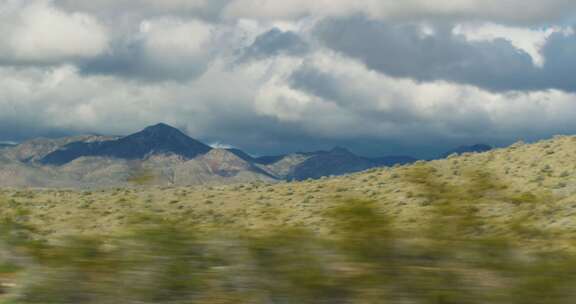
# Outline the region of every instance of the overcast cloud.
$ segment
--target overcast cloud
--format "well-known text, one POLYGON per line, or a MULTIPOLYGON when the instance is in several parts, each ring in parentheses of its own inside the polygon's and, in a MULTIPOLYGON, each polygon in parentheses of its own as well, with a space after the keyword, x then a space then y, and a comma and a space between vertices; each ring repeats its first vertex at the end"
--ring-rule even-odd
POLYGON ((125 134, 158 122, 170 123, 207 142, 243 148, 254 154, 327 148, 337 145, 346 146, 359 153, 370 155, 406 153, 424 157, 461 144, 485 143, 503 145, 520 139, 533 140, 559 133, 576 134, 576 84, 572 75, 576 68, 576 37, 572 21, 576 20, 576 2, 564 0, 463 0, 457 1, 319 0, 315 1, 235 0, 29 0, 0 0, 0 141, 18 141, 37 136, 55 136, 83 133, 125 134))

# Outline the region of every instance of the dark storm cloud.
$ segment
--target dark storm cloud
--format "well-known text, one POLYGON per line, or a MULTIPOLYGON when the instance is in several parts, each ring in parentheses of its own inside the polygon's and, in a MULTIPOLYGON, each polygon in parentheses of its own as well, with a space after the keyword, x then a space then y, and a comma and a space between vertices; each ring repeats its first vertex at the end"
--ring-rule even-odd
POLYGON ((62 128, 57 128, 49 127, 40 122, 30 120, 30 121, 22 119, 18 121, 0 121, 0 137, 2 142, 11 142, 18 143, 34 138, 42 137, 51 138, 55 138, 76 135, 76 132, 62 128))
POLYGON ((85 74, 112 74, 130 77, 135 76, 140 76, 146 78, 157 78, 157 76, 147 71, 145 67, 141 66, 143 58, 142 49, 140 45, 136 43, 128 44, 119 44, 117 43, 110 52, 86 61, 79 64, 80 71, 85 74))
POLYGON ((326 46, 365 63, 369 68, 394 77, 406 77, 421 81, 431 81, 440 80, 473 85, 493 91, 561 89, 572 92, 576 90, 576 83, 567 80, 566 73, 576 65, 576 58, 572 55, 576 39, 575 35, 555 34, 546 45, 544 49, 545 63, 543 67, 535 66, 529 54, 514 47, 509 41, 502 39, 486 41, 469 41, 462 35, 453 34, 453 26, 436 26, 431 34, 424 33, 420 25, 407 24, 391 24, 362 17, 330 19, 320 23, 315 30, 315 35, 326 46))
MULTIPOLYGON (((383 124, 391 125, 409 135, 407 141, 413 140, 423 142, 431 135, 429 131, 440 133, 440 129, 449 130, 450 135, 455 137, 484 136, 490 134, 482 134, 487 130, 493 130, 495 126, 486 110, 464 100, 459 103, 454 100, 446 100, 446 104, 439 104, 430 109, 435 114, 424 114, 419 108, 418 101, 412 100, 413 96, 400 90, 387 88, 388 92, 382 92, 378 85, 385 84, 381 81, 364 83, 355 76, 337 73, 329 73, 310 65, 303 65, 292 74, 289 80, 292 87, 320 98, 325 102, 336 104, 338 107, 356 115, 374 127, 383 124), (452 113, 459 113, 457 116, 452 113)), ((428 97, 432 101, 437 98, 431 91, 428 97)), ((381 136, 385 137, 389 135, 384 130, 381 136)), ((447 134, 442 135, 447 137, 443 140, 449 140, 447 134)))
POLYGON ((390 103, 386 109, 382 110, 378 108, 375 101, 379 96, 373 91, 365 91, 354 88, 347 80, 320 70, 312 66, 304 65, 291 74, 289 81, 291 86, 296 89, 321 98, 325 101, 335 103, 338 107, 350 110, 367 119, 371 119, 375 121, 384 121, 401 124, 411 120, 417 120, 417 118, 412 110, 400 101, 394 103, 390 103))
POLYGON ((175 17, 141 21, 137 28, 116 38, 106 53, 78 64, 83 74, 108 74, 127 78, 152 81, 175 80, 187 80, 195 78, 203 74, 206 70, 211 60, 218 53, 213 40, 214 28, 212 24, 193 19, 186 20, 175 17))
POLYGON ((81 73, 88 75, 111 75, 124 78, 145 81, 153 81, 153 82, 170 80, 185 81, 199 76, 204 73, 208 65, 208 60, 184 60, 177 62, 172 58, 167 55, 165 59, 161 58, 151 58, 147 54, 142 42, 131 42, 124 44, 117 44, 110 49, 112 50, 105 54, 79 63, 77 65, 81 73))
POLYGON ((308 43, 295 32, 287 31, 283 31, 277 28, 274 28, 258 36, 250 46, 242 50, 240 56, 240 61, 265 59, 273 56, 284 55, 297 56, 306 54, 310 49, 308 43))
POLYGON ((555 33, 549 38, 547 43, 543 49, 543 53, 546 60, 545 65, 542 71, 542 77, 554 83, 551 86, 567 91, 576 92, 576 82, 573 76, 576 69, 576 36, 572 35, 568 37, 560 33, 555 33))
MULTIPOLYGON (((125 78, 149 81, 158 81, 171 80, 186 81, 202 75, 206 70, 212 58, 217 57, 219 53, 228 52, 235 53, 237 63, 244 63, 250 61, 263 60, 281 55, 292 56, 302 56, 311 50, 309 44, 295 32, 281 30, 274 28, 256 37, 253 43, 236 51, 232 50, 223 50, 218 48, 229 46, 227 42, 220 41, 219 45, 207 45, 203 47, 188 46, 184 45, 183 51, 173 54, 171 49, 164 49, 154 52, 150 51, 149 41, 154 38, 144 37, 135 40, 127 38, 117 39, 111 46, 109 51, 97 57, 82 61, 77 64, 81 72, 87 75, 113 75, 125 78), (192 51, 188 52, 187 47, 194 47, 192 51)), ((184 40, 195 34, 192 30, 189 34, 180 38, 184 40)), ((167 30, 166 35, 171 34, 167 30)))

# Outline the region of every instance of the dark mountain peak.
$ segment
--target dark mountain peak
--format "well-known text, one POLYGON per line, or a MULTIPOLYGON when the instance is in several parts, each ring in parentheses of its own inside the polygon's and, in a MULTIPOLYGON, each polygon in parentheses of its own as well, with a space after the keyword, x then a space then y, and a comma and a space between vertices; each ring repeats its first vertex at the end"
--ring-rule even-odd
POLYGON ((345 148, 337 146, 338 147, 334 147, 331 151, 330 149, 329 153, 334 154, 342 154, 349 155, 353 154, 352 152, 345 148))
POLYGON ((182 133, 180 130, 167 124, 163 123, 157 123, 159 124, 152 125, 147 127, 143 130, 141 132, 154 134, 157 133, 182 133))
POLYGON ((123 151, 118 151, 121 158, 142 158, 148 154, 171 153, 190 158, 203 154, 211 150, 210 147, 190 137, 178 129, 163 123, 159 123, 148 127, 141 131, 118 140, 118 146, 129 150, 123 151), (125 151, 127 155, 123 155, 125 151))
POLYGON ((139 137, 152 139, 169 138, 173 139, 174 138, 190 138, 184 133, 178 129, 169 125, 161 123, 147 127, 141 131, 133 134, 128 137, 139 137))
POLYGON ((133 160, 134 159, 144 159, 149 156, 160 154, 172 154, 181 156, 189 159, 211 151, 210 147, 196 140, 191 138, 179 130, 166 124, 161 123, 156 125, 148 127, 141 131, 128 136, 113 140, 108 141, 91 143, 83 142, 73 142, 50 154, 41 160, 42 163, 56 165, 63 165, 81 157, 108 157, 133 160))
POLYGON ((165 123, 160 122, 160 123, 146 127, 145 130, 148 129, 174 129, 178 130, 176 128, 169 125, 165 123))

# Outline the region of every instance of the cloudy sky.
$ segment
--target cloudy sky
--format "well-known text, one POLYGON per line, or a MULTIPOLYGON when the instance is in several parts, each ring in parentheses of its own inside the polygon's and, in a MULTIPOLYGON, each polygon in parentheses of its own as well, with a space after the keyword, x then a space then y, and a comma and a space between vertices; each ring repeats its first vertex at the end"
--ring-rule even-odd
POLYGON ((530 141, 558 134, 576 134, 576 35, 573 26, 576 21, 576 1, 567 0, 242 0, 0 0, 0 141, 18 141, 37 136, 57 136, 82 133, 126 134, 158 122, 170 123, 207 142, 234 145, 256 154, 322 149, 340 145, 367 156, 404 153, 426 157, 455 146, 480 142, 504 146, 520 139, 530 141))

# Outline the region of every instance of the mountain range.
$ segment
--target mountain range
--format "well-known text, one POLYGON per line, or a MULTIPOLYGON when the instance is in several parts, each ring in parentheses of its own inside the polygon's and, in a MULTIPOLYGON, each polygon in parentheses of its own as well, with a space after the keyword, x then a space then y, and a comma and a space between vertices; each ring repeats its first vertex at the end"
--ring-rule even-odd
MULTIPOLYGON (((221 183, 238 183, 258 181, 267 182, 314 179, 357 172, 377 167, 409 164, 418 160, 409 156, 391 156, 372 158, 359 156, 344 148, 338 147, 328 151, 304 152, 273 156, 254 157, 239 149, 226 149, 214 148, 190 137, 176 128, 161 123, 124 137, 87 135, 52 139, 35 139, 16 145, 0 145, 0 186, 27 187, 117 187, 135 183, 163 185, 191 185, 221 183)), ((484 151, 488 146, 479 145, 467 147, 461 147, 448 154, 468 152, 484 151)))
POLYGON ((11 143, 6 143, 0 142, 0 149, 1 149, 12 147, 16 145, 11 143))

